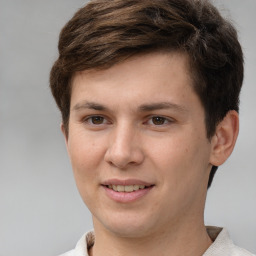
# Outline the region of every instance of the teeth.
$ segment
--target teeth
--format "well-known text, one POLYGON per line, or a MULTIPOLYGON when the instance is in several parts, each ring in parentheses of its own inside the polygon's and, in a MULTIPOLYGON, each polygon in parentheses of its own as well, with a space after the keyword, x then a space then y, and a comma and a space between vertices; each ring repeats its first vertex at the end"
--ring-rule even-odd
POLYGON ((131 192, 136 191, 140 189, 144 189, 146 187, 143 185, 130 185, 126 186, 122 185, 108 185, 107 187, 114 190, 114 191, 121 192, 131 192))
POLYGON ((125 191, 125 187, 121 185, 117 185, 117 191, 120 192, 124 192, 125 191))
POLYGON ((131 186, 124 186, 125 193, 126 192, 132 192, 133 190, 133 185, 129 185, 131 186))
POLYGON ((139 190, 139 185, 133 185, 133 189, 134 191, 139 190))

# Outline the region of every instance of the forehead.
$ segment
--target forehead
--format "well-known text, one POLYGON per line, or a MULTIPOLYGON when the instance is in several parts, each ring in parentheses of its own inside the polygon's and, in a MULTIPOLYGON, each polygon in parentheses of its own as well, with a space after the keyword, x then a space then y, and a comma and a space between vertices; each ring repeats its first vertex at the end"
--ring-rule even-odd
MULTIPOLYGON (((138 54, 127 59, 119 63, 115 64, 108 68, 103 68, 80 71, 76 72, 73 76, 71 82, 72 90, 76 84, 80 84, 82 80, 87 83, 95 83, 110 80, 122 80, 129 81, 133 79, 135 83, 134 77, 136 77, 136 80, 144 79, 145 77, 157 79, 161 77, 165 80, 164 78, 169 79, 171 75, 174 78, 179 75, 182 74, 181 80, 188 80, 185 82, 192 85, 193 81, 191 74, 191 70, 190 66, 189 57, 186 53, 179 52, 159 51, 142 54, 138 54)), ((122 87, 121 83, 119 87, 122 87)))
POLYGON ((189 70, 189 66, 188 55, 175 52, 170 53, 162 52, 155 52, 146 54, 134 56, 107 69, 99 70, 88 70, 77 72, 74 76, 72 81, 71 108, 83 101, 99 102, 111 105, 115 103, 120 104, 132 105, 136 106, 150 103, 166 102, 170 102, 181 105, 182 101, 187 101, 185 94, 194 94, 193 89, 193 82, 189 70))

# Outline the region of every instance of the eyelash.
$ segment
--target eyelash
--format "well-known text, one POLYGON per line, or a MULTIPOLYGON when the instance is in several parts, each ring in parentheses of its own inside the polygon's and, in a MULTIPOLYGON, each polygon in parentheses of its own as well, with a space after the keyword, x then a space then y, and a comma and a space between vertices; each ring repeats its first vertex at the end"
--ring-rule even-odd
POLYGON ((89 116, 84 119, 83 121, 88 124, 91 125, 99 126, 100 125, 106 124, 108 122, 106 118, 104 116, 98 115, 92 115, 94 116, 89 116), (104 122, 99 124, 94 124, 93 122, 93 118, 99 118, 104 122))
MULTIPOLYGON (((165 126, 169 124, 175 122, 170 118, 169 118, 162 116, 155 115, 153 116, 149 116, 145 122, 143 122, 143 124, 147 124, 147 123, 152 126, 165 126), (155 121, 160 121, 160 124, 154 124, 154 122, 155 121), (159 120, 156 120, 157 118, 159 120), (155 119, 154 121, 153 120, 154 119, 155 119)), ((83 123, 84 122, 90 125, 94 126, 98 126, 112 123, 108 121, 104 116, 98 115, 92 115, 94 116, 89 116, 84 119, 83 118, 83 123), (97 123, 93 123, 93 118, 100 119, 100 123, 96 124, 97 123)), ((98 121, 96 120, 95 120, 96 122, 98 121)))
MULTIPOLYGON (((173 120, 169 118, 163 116, 159 116, 155 115, 156 116, 150 116, 150 118, 146 121, 151 123, 151 125, 156 126, 165 126, 173 122, 173 120), (159 120, 161 124, 155 124, 153 123, 153 119, 157 119, 158 119, 158 122, 159 120), (164 123, 161 123, 162 122, 164 123)), ((154 120, 156 121, 157 121, 157 120, 154 120)))

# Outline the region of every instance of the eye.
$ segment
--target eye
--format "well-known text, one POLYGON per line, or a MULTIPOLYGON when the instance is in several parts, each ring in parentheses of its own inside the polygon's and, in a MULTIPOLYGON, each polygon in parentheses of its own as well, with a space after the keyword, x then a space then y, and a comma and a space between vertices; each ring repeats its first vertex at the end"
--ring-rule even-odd
POLYGON ((154 116, 149 119, 149 124, 157 126, 165 125, 170 123, 173 122, 169 119, 161 116, 154 116))
POLYGON ((152 117, 152 123, 155 125, 161 125, 165 124, 166 120, 167 119, 159 116, 155 116, 157 117, 152 117))
POLYGON ((107 121, 104 117, 100 116, 91 116, 85 119, 85 121, 89 124, 94 125, 98 125, 105 124, 107 121))

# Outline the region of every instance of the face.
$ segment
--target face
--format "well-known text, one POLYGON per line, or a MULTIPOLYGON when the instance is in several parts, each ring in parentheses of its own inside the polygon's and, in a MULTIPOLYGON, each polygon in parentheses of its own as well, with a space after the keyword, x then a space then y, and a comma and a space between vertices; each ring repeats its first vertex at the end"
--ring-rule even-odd
POLYGON ((104 230, 120 236, 131 237, 136 237, 165 231, 175 226, 202 220, 208 178, 211 167, 210 160, 212 148, 211 143, 206 137, 206 131, 204 119, 204 111, 198 97, 192 89, 192 83, 188 70, 187 56, 176 53, 152 53, 131 58, 106 70, 94 71, 87 71, 76 73, 72 82, 72 89, 69 128, 69 133, 66 143, 78 189, 85 203, 93 215, 94 224, 98 230, 104 230))

